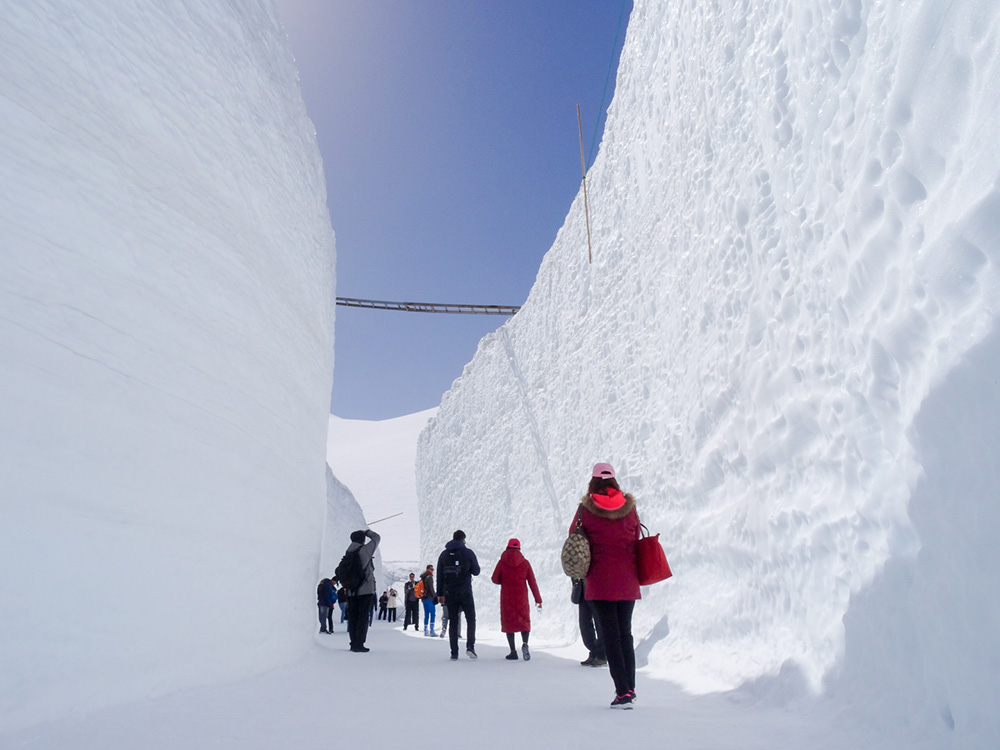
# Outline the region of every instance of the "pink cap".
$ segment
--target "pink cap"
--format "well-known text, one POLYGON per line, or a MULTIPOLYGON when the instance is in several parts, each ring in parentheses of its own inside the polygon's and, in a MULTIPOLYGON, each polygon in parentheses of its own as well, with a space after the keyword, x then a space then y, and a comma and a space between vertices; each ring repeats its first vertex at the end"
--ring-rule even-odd
POLYGON ((613 467, 608 463, 596 463, 593 468, 592 477, 597 478, 611 479, 615 478, 615 473, 613 467))
POLYGON ((513 538, 508 541, 508 548, 520 549, 520 544, 519 539, 513 538))

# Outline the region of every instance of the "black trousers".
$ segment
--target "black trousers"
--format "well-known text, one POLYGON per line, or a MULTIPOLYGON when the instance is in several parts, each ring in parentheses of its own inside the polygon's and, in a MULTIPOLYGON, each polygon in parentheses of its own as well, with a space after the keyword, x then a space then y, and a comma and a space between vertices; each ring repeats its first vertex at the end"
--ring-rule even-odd
MULTIPOLYGON (((506 633, 506 637, 510 648, 512 652, 516 650, 515 647, 515 633, 506 633)), ((527 644, 529 640, 530 631, 521 631, 522 644, 527 644)))
POLYGON ((616 694, 622 695, 635 688, 635 657, 631 623, 635 601, 610 601, 594 600, 593 604, 596 612, 600 630, 603 637, 610 672, 615 684, 616 694))
POLYGON ((585 600, 579 603, 579 626, 583 643, 588 650, 590 657, 607 660, 600 624, 597 618, 593 602, 585 600))
POLYGON ((347 608, 348 630, 350 641, 350 645, 352 649, 364 646, 367 636, 369 624, 369 614, 374 603, 375 597, 374 593, 355 596, 349 596, 347 608))
POLYGON ((471 591, 460 597, 451 594, 447 595, 445 605, 448 609, 449 623, 449 639, 452 655, 458 655, 459 625, 460 621, 458 618, 460 613, 464 613, 466 621, 466 641, 467 649, 474 649, 476 630, 476 617, 474 600, 471 591))
POLYGON ((404 629, 410 624, 414 625, 415 629, 420 630, 420 624, 419 611, 420 603, 418 599, 411 602, 406 600, 405 605, 404 629))

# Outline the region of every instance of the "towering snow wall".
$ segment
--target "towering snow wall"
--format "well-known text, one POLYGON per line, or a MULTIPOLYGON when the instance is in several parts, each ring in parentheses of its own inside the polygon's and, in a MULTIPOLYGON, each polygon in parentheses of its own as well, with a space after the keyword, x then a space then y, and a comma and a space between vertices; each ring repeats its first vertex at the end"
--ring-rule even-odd
MULTIPOLYGON (((364 513, 351 490, 333 474, 332 470, 327 464, 327 496, 326 517, 320 559, 320 577, 332 577, 350 542, 351 531, 367 528, 364 513)), ((382 558, 381 551, 377 549, 375 557, 375 569, 376 580, 381 580, 382 558)))
POLYGON ((0 726, 8 728, 117 701, 264 670, 303 651, 315 625, 314 600, 326 494, 324 450, 332 369, 334 244, 315 134, 301 101, 292 56, 270 1, 82 3, 66 0, 12 0, 0 8, 0 388, 3 494, 0 504, 0 726))
POLYGON ((551 606, 536 628, 548 637, 573 639, 577 631, 557 553, 595 461, 612 461, 650 530, 660 532, 676 578, 646 590, 634 617, 640 664, 697 692, 729 688, 785 672, 816 691, 848 672, 875 694, 907 684, 908 695, 895 708, 920 715, 942 733, 997 737, 999 646, 973 634, 998 632, 998 555, 989 551, 998 525, 997 424, 981 417, 971 434, 940 418, 950 403, 995 405, 996 378, 976 362, 996 362, 1000 225, 1000 5, 990 0, 889 3, 855 0, 758 3, 635 0, 601 151, 588 176, 594 260, 588 265, 583 200, 576 200, 519 315, 485 339, 420 439, 418 466, 423 555, 428 559, 459 526, 487 565, 477 592, 485 623, 498 602, 487 576, 510 535, 519 536, 551 606), (978 476, 963 484, 947 481, 945 454, 978 476), (845 652, 845 612, 861 652, 845 652), (922 419, 922 406, 934 390, 938 417, 922 419), (898 608, 880 607, 876 593, 888 587, 898 608), (934 516, 915 519, 917 495, 934 516), (953 374, 965 368, 974 387, 959 385, 953 374), (946 538, 963 549, 948 556, 946 538))

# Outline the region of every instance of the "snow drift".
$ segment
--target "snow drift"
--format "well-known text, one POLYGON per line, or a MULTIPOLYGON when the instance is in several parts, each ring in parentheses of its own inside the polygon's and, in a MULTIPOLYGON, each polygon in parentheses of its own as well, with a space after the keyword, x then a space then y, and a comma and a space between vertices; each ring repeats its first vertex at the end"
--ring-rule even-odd
MULTIPOLYGON (((646 590, 634 617, 639 657, 652 672, 700 693, 746 685, 794 696, 829 691, 872 698, 867 710, 928 736, 970 747, 1000 736, 991 708, 1000 702, 1000 645, 975 634, 1000 630, 997 604, 997 422, 980 417, 971 431, 948 415, 995 414, 996 331, 1000 248, 1000 6, 991 0, 936 2, 637 2, 631 17, 602 147, 588 178, 595 260, 588 266, 583 200, 576 200, 519 315, 484 340, 419 441, 418 469, 423 555, 428 558, 460 526, 485 563, 495 562, 508 536, 518 536, 553 610, 538 627, 544 638, 574 639, 575 621, 557 554, 594 461, 611 461, 652 532, 661 532, 676 578, 646 590)), ((485 572, 477 594, 485 613, 495 611, 497 595, 485 572)))
POLYGON ((306 648, 312 633, 326 489, 324 452, 333 352, 334 250, 318 148, 299 93, 292 57, 271 3, 91 3, 13 0, 0 9, 0 230, 3 244, 0 280, 0 390, 4 495, 0 511, 0 603, 4 630, 0 650, 0 724, 5 729, 114 702, 257 672, 291 659, 306 648))

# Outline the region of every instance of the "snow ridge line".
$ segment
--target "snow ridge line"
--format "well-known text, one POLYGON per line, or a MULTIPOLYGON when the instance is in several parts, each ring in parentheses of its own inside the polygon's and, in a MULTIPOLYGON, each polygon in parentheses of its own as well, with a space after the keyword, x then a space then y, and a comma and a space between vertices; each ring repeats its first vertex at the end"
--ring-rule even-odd
POLYGON ((551 474, 548 457, 541 436, 541 431, 534 416, 531 406, 526 383, 517 361, 512 342, 505 326, 500 329, 501 339, 523 406, 528 425, 529 431, 541 469, 543 482, 550 501, 550 505, 553 515, 553 528, 557 536, 561 528, 561 514, 551 474))

